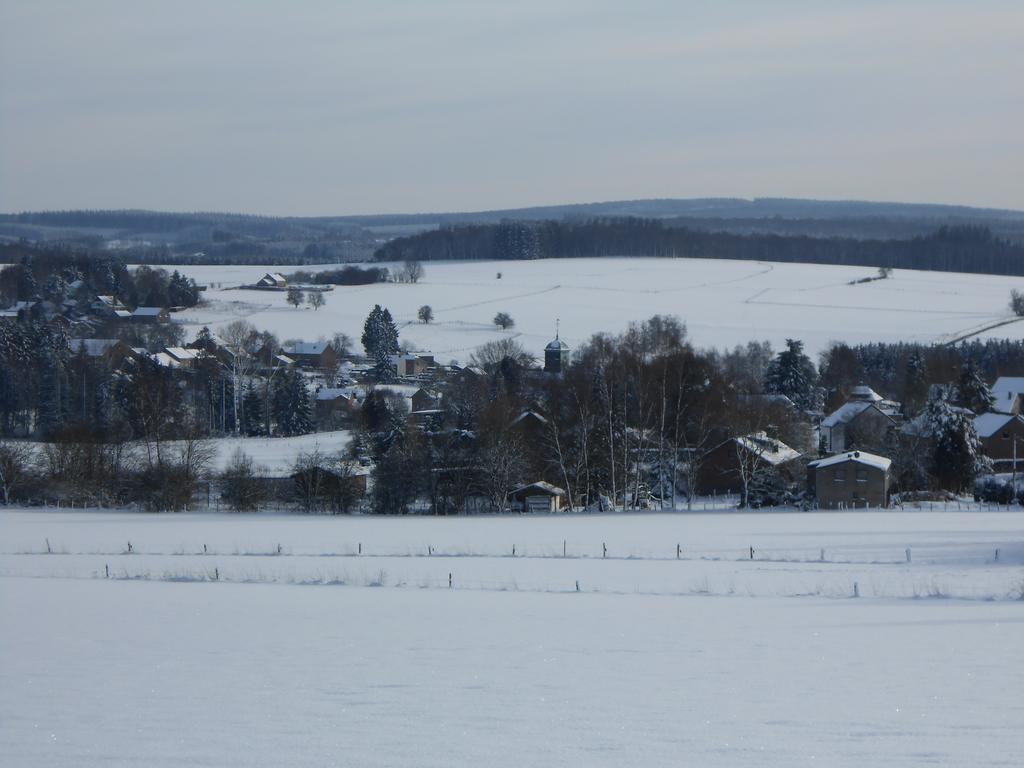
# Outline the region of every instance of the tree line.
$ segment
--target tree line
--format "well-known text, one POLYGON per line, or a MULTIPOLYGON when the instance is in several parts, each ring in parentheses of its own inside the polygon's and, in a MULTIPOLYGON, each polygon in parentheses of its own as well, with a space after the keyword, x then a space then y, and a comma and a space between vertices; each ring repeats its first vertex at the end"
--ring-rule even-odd
POLYGON ((701 231, 685 226, 674 226, 661 220, 636 218, 608 218, 600 219, 531 222, 507 221, 499 224, 455 225, 392 240, 379 248, 373 257, 378 261, 567 258, 614 256, 751 260, 1014 275, 1024 275, 1024 246, 995 237, 987 227, 973 225, 945 226, 930 234, 904 239, 869 240, 840 237, 701 231))

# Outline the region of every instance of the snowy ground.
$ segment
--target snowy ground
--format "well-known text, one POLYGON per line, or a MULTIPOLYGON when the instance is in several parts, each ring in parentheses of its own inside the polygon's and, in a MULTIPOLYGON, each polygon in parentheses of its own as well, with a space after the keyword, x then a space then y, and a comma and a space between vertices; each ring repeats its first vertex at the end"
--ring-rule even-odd
POLYGON ((230 462, 236 451, 240 449, 252 459, 255 465, 263 469, 272 476, 286 475, 290 473, 296 459, 300 453, 310 453, 317 450, 322 454, 329 457, 336 457, 343 453, 347 447, 350 439, 350 432, 342 430, 338 430, 291 437, 262 438, 254 437, 234 437, 216 438, 209 440, 217 452, 210 468, 216 471, 222 471, 230 462))
POLYGON ((1017 765, 1024 740, 1020 647, 1024 639, 1024 514, 1017 512, 870 512, 443 518, 300 517, 12 511, 0 513, 0 751, 9 765, 387 766, 660 765, 1017 765))
POLYGON ((812 354, 834 341, 947 341, 969 335, 1024 338, 1024 322, 989 327, 1013 319, 1006 308, 1011 287, 1024 287, 1021 281, 1006 277, 897 270, 891 279, 854 285, 850 281, 876 274, 869 268, 690 259, 607 258, 508 262, 427 263, 425 280, 415 285, 386 284, 335 288, 320 311, 287 306, 284 292, 229 290, 230 286, 252 283, 269 269, 265 267, 196 266, 180 268, 202 283, 223 285, 206 291, 207 305, 176 315, 193 333, 205 324, 215 327, 241 317, 284 338, 312 339, 341 331, 358 340, 366 315, 376 302, 388 307, 399 322, 402 339, 414 347, 433 351, 442 363, 453 359, 465 362, 477 345, 510 334, 538 356, 554 334, 556 317, 561 319, 562 336, 574 346, 598 331, 617 332, 656 313, 681 316, 698 347, 725 347, 767 338, 778 349, 787 337, 802 338, 812 354), (497 330, 490 321, 499 310, 509 312, 517 323, 508 333, 497 330), (417 308, 425 303, 433 307, 436 322, 426 326, 416 321, 417 308))

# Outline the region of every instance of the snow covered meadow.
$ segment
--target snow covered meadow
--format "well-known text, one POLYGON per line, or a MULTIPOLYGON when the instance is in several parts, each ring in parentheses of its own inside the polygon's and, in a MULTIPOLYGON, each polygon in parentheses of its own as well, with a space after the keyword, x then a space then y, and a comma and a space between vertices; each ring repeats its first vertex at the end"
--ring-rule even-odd
POLYGON ((1017 765, 1024 736, 1020 654, 1024 631, 1024 513, 966 510, 839 513, 742 513, 428 518, 327 517, 17 510, 0 512, 0 752, 13 765, 501 765, 1017 765))
POLYGON ((377 303, 389 308, 399 322, 402 340, 416 348, 433 351, 441 362, 466 361, 476 346, 509 334, 538 355, 554 334, 556 317, 561 319, 562 337, 575 346, 597 331, 617 332, 656 313, 678 315, 686 322, 692 339, 700 347, 724 347, 766 338, 778 349, 787 337, 801 338, 812 355, 835 341, 948 341, 972 335, 1024 338, 1024 323, 1015 322, 1007 307, 1009 290, 1022 281, 996 276, 897 270, 890 279, 850 284, 877 273, 870 268, 691 259, 588 258, 567 260, 442 262, 424 264, 425 278, 418 284, 382 284, 334 288, 321 310, 288 306, 283 292, 235 290, 231 286, 254 283, 268 267, 200 266, 178 268, 204 284, 220 285, 206 290, 207 304, 175 316, 194 333, 204 324, 214 327, 241 318, 284 339, 313 339, 341 331, 358 340, 367 312, 377 303), (498 311, 508 312, 517 324, 505 333, 491 323, 498 311), (417 308, 426 303, 433 308, 435 321, 427 326, 416 321, 417 308))

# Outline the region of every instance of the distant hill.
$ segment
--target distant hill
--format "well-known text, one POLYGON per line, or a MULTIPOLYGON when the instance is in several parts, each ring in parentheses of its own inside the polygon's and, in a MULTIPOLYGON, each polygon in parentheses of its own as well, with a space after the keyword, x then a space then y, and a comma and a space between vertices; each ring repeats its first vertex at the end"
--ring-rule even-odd
POLYGON ((162 260, 168 263, 305 263, 368 260, 386 241, 448 226, 496 224, 505 221, 572 221, 629 217, 660 220, 668 227, 684 227, 691 230, 742 235, 774 235, 863 240, 905 239, 926 236, 943 227, 983 226, 1001 240, 1024 245, 1024 211, 946 205, 856 201, 830 201, 778 198, 704 198, 628 200, 480 211, 311 217, 279 217, 208 212, 178 213, 137 210, 75 210, 0 214, 0 239, 58 242, 76 247, 121 250, 127 257, 142 261, 162 260))

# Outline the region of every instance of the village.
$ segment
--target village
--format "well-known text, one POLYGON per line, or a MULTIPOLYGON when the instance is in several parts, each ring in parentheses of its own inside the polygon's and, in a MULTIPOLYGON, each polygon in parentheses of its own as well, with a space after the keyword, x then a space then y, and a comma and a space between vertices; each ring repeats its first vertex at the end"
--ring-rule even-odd
MULTIPOLYGON (((599 333, 581 350, 572 350, 556 330, 544 350, 527 350, 511 339, 484 344, 465 365, 439 363, 431 352, 401 345, 391 313, 377 305, 366 322, 359 352, 344 334, 284 342, 242 320, 187 341, 171 307, 126 305, 114 294, 91 295, 80 280, 67 286, 64 300, 19 300, 0 314, 5 350, 17 350, 20 335, 56 328, 46 339, 60 348, 39 362, 37 398, 10 392, 3 400, 4 500, 53 504, 139 504, 149 509, 298 509, 303 511, 446 514, 691 509, 709 498, 741 508, 858 509, 965 497, 1008 504, 1016 499, 1019 440, 1024 434, 1024 377, 998 376, 990 386, 969 356, 937 381, 916 350, 901 385, 911 404, 881 395, 848 368, 839 380, 813 365, 794 339, 775 357, 756 345, 724 354, 694 350, 679 319, 656 316, 616 338, 599 333), (245 449, 259 443, 261 455, 273 454, 275 441, 287 456, 265 467, 245 449), (143 493, 124 478, 145 477, 143 493)), ((268 272, 254 288, 290 290, 286 276, 268 272)), ((198 299, 203 289, 175 274, 170 279, 198 299)))

